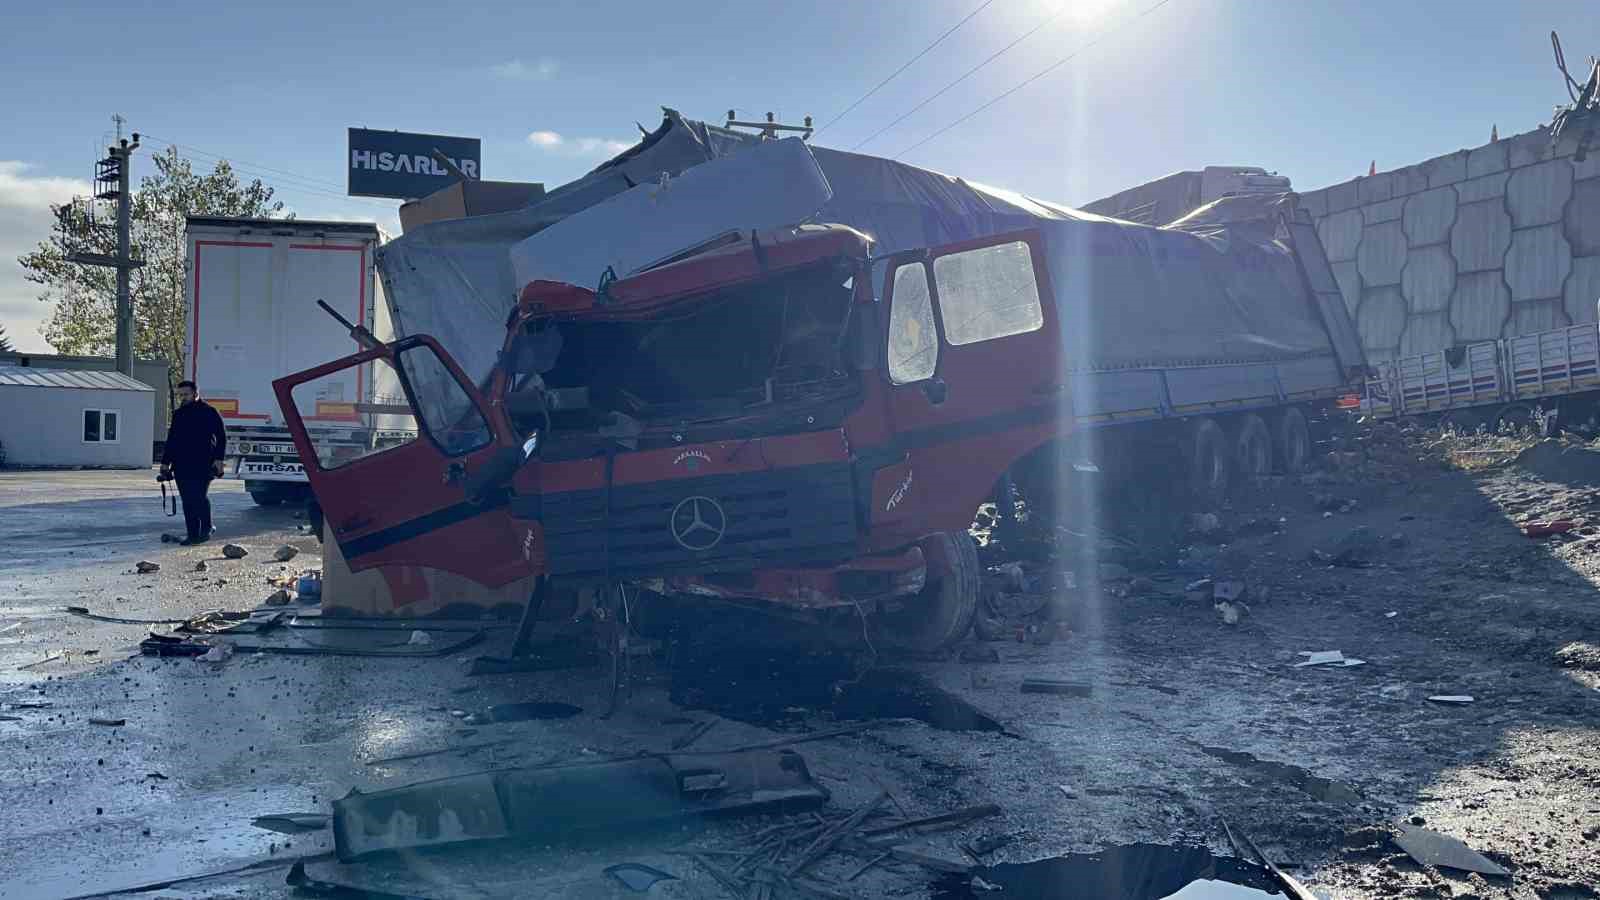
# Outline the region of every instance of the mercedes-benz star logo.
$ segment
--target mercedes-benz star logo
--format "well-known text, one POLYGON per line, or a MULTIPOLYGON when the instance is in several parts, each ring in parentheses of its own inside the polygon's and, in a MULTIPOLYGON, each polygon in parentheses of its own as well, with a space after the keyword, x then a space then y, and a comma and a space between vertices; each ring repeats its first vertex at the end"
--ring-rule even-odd
POLYGON ((669 521, 671 533, 678 544, 688 550, 697 552, 708 550, 718 545, 724 537, 727 527, 727 518, 723 509, 717 501, 705 496, 691 496, 679 502, 674 508, 669 521))

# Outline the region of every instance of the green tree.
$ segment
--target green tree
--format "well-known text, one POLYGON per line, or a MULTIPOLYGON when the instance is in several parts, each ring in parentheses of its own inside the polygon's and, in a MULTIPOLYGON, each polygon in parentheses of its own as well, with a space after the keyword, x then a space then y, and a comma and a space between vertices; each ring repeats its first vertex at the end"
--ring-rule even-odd
MULTIPOLYGON (((220 160, 209 174, 198 174, 175 147, 152 157, 156 173, 144 178, 134 193, 131 213, 133 254, 145 263, 132 271, 131 289, 134 314, 134 356, 167 359, 173 384, 186 369, 185 270, 185 221, 187 216, 274 218, 283 216, 284 203, 272 200, 274 190, 258 179, 243 184, 228 162, 220 160)), ((44 287, 39 299, 55 306, 41 333, 58 353, 108 355, 115 353, 115 270, 73 263, 66 258, 72 250, 115 254, 116 234, 104 219, 91 224, 86 206, 80 202, 56 207, 57 222, 47 239, 18 259, 27 279, 44 287)))
POLYGON ((6 336, 4 326, 0 326, 0 352, 9 352, 14 349, 10 341, 6 336))

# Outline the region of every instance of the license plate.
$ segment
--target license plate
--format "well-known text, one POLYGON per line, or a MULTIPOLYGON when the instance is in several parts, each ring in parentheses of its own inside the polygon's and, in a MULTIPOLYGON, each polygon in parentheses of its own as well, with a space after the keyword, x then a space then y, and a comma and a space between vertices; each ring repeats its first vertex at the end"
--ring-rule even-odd
POLYGON ((270 463, 266 462, 247 462, 240 464, 239 473, 248 475, 259 474, 300 474, 304 473, 304 467, 297 462, 270 463))
POLYGON ((295 446, 291 443, 262 443, 254 445, 255 452, 265 454, 293 454, 297 452, 295 446))

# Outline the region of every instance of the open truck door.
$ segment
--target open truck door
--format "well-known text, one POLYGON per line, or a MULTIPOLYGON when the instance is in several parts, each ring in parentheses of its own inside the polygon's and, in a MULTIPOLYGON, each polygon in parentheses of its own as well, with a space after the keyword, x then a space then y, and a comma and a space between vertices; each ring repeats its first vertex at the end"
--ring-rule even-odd
POLYGON ((1070 402, 1061 365, 1060 319, 1051 292, 1042 235, 1032 230, 967 241, 894 257, 886 270, 884 293, 885 370, 895 451, 904 451, 900 461, 879 470, 872 486, 872 527, 910 536, 931 531, 963 532, 1010 463, 1055 435, 1058 421, 1070 421, 1070 402))
POLYGON ((514 533, 504 479, 483 479, 518 448, 503 424, 493 417, 479 392, 431 337, 413 336, 276 380, 273 386, 329 529, 353 572, 388 565, 427 567, 452 572, 492 588, 531 574, 531 565, 514 533), (356 395, 345 394, 351 368, 356 370, 356 395))

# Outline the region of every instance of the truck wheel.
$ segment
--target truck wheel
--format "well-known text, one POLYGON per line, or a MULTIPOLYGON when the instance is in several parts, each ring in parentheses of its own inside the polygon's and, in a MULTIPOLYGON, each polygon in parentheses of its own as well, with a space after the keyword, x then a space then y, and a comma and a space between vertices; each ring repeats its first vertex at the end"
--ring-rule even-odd
POLYGON ((1207 417, 1196 421, 1192 427, 1190 438, 1190 479, 1191 489, 1197 500, 1210 506, 1220 505, 1227 496, 1230 479, 1232 454, 1222 427, 1213 418, 1207 417))
POLYGON ((1309 466, 1312 453, 1312 448, 1308 425, 1304 414, 1299 408, 1291 407, 1283 412, 1278 423, 1278 455, 1285 474, 1302 474, 1309 466))
POLYGON ((1264 420, 1258 415, 1253 413, 1242 416, 1235 444, 1235 455, 1238 472, 1247 479, 1266 477, 1272 473, 1273 459, 1271 435, 1264 420))
POLYGON ((886 643, 898 648, 924 653, 933 653, 964 638, 972 628, 977 609, 980 590, 980 568, 975 540, 967 533, 942 533, 926 540, 922 545, 928 561, 927 583, 918 595, 907 599, 904 609, 881 617, 879 632, 886 643))
POLYGON ((278 492, 271 490, 254 490, 249 492, 252 499, 257 505, 265 507, 279 505, 282 501, 282 497, 278 492))

